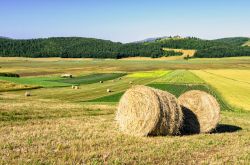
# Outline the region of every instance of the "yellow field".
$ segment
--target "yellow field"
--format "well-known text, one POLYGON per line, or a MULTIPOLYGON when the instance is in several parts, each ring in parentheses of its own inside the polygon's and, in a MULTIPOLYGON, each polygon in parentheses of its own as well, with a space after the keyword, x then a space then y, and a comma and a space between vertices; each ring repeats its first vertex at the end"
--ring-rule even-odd
POLYGON ((171 51, 180 52, 184 54, 181 56, 186 57, 187 57, 188 54, 189 56, 190 57, 194 56, 194 55, 196 51, 197 50, 190 50, 180 49, 176 49, 164 48, 163 50, 167 51, 171 51))
POLYGON ((136 72, 128 75, 127 77, 144 78, 155 78, 160 77, 165 75, 170 71, 164 71, 158 70, 160 71, 145 72, 136 72))
POLYGON ((199 70, 193 71, 195 70, 191 71, 201 78, 218 90, 227 102, 233 106, 237 108, 239 108, 250 111, 250 75, 250 70, 202 70, 204 71, 199 70))
POLYGON ((29 89, 33 87, 30 85, 25 85, 13 83, 6 81, 0 80, 0 92, 13 90, 24 89, 29 89))
POLYGON ((229 69, 225 70, 206 70, 207 72, 220 76, 230 79, 237 81, 241 81, 245 82, 250 83, 250 70, 242 70, 232 69, 229 69))
POLYGON ((242 46, 250 46, 250 41, 249 41, 247 42, 242 46))
POLYGON ((123 60, 151 60, 155 61, 160 60, 180 60, 185 58, 183 57, 187 57, 188 54, 190 58, 191 57, 194 56, 194 55, 196 51, 197 50, 191 50, 177 49, 173 49, 165 48, 162 50, 171 51, 180 52, 184 54, 180 56, 174 56, 162 57, 158 58, 142 57, 131 57, 120 59, 123 60))
POLYGON ((14 60, 19 61, 21 60, 26 61, 81 61, 85 60, 83 61, 88 60, 88 61, 91 60, 95 60, 92 58, 63 58, 57 57, 41 58, 35 58, 19 57, 0 57, 0 61, 16 61, 14 60))

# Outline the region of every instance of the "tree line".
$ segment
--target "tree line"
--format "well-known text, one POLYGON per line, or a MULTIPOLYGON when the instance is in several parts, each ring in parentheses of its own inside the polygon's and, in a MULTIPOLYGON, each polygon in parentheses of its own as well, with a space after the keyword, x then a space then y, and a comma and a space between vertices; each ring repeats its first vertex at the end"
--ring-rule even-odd
POLYGON ((152 57, 159 57, 163 55, 163 51, 159 45, 147 45, 136 43, 138 44, 124 44, 117 42, 113 42, 105 40, 95 39, 90 38, 68 37, 62 37, 60 38, 37 39, 23 40, 0 39, 0 56, 7 57, 11 56, 16 57, 52 57, 75 58, 119 58, 139 56, 152 57))
POLYGON ((117 59, 127 57, 134 57, 138 56, 158 58, 164 56, 172 56, 181 55, 180 53, 172 51, 164 51, 163 48, 186 49, 193 49, 197 50, 194 56, 195 57, 203 58, 204 57, 208 58, 219 57, 246 56, 250 56, 250 52, 249 47, 240 46, 246 41, 250 39, 246 38, 230 38, 215 40, 204 40, 197 38, 192 37, 186 38, 175 38, 159 39, 153 42, 139 43, 133 43, 123 44, 118 42, 114 42, 110 41, 91 38, 69 37, 54 37, 56 38, 39 39, 17 40, 14 39, 0 38, 0 56, 5 57, 51 57, 74 58, 115 58, 117 59))

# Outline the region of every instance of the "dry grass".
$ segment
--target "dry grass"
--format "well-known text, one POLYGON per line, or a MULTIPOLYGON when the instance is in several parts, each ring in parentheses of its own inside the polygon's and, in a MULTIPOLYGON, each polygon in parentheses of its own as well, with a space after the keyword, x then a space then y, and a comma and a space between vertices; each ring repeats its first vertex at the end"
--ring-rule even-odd
POLYGON ((147 71, 157 70, 178 69, 203 69, 234 68, 238 68, 245 69, 250 68, 250 62, 249 57, 235 57, 237 58, 203 59, 177 60, 140 60, 107 60, 100 59, 86 60, 66 60, 62 59, 59 61, 50 61, 45 58, 44 61, 28 61, 34 59, 25 58, 24 57, 22 61, 20 58, 13 58, 10 60, 3 60, 6 58, 0 58, 0 66, 2 72, 11 72, 20 74, 22 76, 33 76, 53 74, 67 73, 71 73, 75 75, 89 74, 90 73, 96 72, 96 73, 105 71, 106 72, 124 72, 147 71))
POLYGON ((101 113, 89 114, 89 111, 95 112, 95 109, 87 109, 83 105, 58 102, 51 102, 39 100, 15 100, 7 99, 0 102, 0 111, 2 116, 4 109, 10 113, 13 112, 13 116, 22 116, 24 118, 33 114, 32 116, 39 116, 39 114, 48 114, 43 118, 31 118, 27 120, 13 120, 3 121, 1 115, 0 126, 0 130, 1 134, 0 139, 0 164, 99 164, 196 164, 236 164, 247 164, 250 160, 250 129, 249 114, 228 112, 222 113, 222 123, 241 127, 243 130, 231 133, 211 134, 187 136, 163 137, 149 137, 145 138, 128 136, 120 133, 114 119, 114 107, 108 108, 101 113), (67 116, 63 115, 66 112, 72 114, 67 116), (48 116, 55 116, 52 120, 48 116))
POLYGON ((3 61, 27 61, 25 62, 30 61, 48 61, 46 62, 53 61, 58 61, 56 62, 61 61, 78 61, 93 60, 93 58, 62 58, 58 57, 42 58, 34 58, 18 57, 0 57, 0 60, 3 61))
POLYGON ((163 50, 167 51, 171 51, 180 52, 184 54, 180 56, 176 56, 162 57, 158 58, 144 57, 131 57, 120 59, 123 60, 147 60, 145 61, 150 60, 154 61, 169 60, 180 60, 184 59, 184 57, 190 56, 188 57, 193 57, 196 51, 197 50, 192 50, 176 49, 164 48, 163 50))
POLYGON ((35 86, 27 85, 18 84, 9 82, 7 81, 0 80, 0 92, 6 91, 17 90, 30 89, 35 88, 35 86))
MULTIPOLYGON (((190 56, 188 57, 193 57, 196 52, 196 50, 181 49, 176 49, 164 48, 163 50, 167 51, 171 51, 180 52, 184 54, 181 56, 179 57, 180 59, 183 59, 185 57, 190 56), (181 58, 180 57, 183 57, 181 58)), ((178 56, 177 58, 178 59, 178 56)))

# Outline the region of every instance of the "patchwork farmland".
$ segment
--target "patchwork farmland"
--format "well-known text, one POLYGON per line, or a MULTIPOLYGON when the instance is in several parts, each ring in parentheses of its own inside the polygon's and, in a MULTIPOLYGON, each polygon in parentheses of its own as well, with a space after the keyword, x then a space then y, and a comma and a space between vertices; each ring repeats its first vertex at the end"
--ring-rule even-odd
POLYGON ((235 58, 213 59, 198 59, 166 61, 162 60, 106 60, 74 59, 66 60, 58 58, 31 59, 27 58, 0 58, 1 72, 17 73, 22 77, 0 77, 0 164, 66 164, 79 164, 83 163, 92 164, 211 164, 221 164, 225 163, 232 164, 237 161, 241 164, 245 164, 250 161, 250 62, 249 57, 237 57, 235 58), (116 109, 119 101, 124 92, 134 85, 144 85, 167 91, 178 97, 189 90, 200 90, 209 93, 215 97, 220 104, 221 112, 221 119, 217 128, 211 134, 201 134, 174 136, 142 137, 137 137, 126 135, 120 132, 115 120, 116 109), (61 74, 71 73, 74 78, 61 78, 61 74), (31 96, 25 97, 25 91, 30 92, 31 96), (72 85, 79 86, 79 89, 72 89, 72 85))

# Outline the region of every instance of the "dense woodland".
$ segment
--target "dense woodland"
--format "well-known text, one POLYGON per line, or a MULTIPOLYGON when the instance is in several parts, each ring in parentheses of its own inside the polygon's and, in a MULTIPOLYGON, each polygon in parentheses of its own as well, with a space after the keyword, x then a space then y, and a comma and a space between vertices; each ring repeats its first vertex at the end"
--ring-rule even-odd
POLYGON ((90 38, 70 37, 56 37, 58 38, 39 39, 19 40, 4 38, 0 38, 0 56, 7 57, 13 56, 14 57, 52 57, 75 58, 119 58, 140 56, 147 57, 151 57, 155 58, 165 56, 172 56, 181 55, 180 53, 171 51, 166 52, 161 48, 190 49, 196 49, 197 51, 195 57, 203 58, 221 57, 244 56, 250 56, 250 47, 244 46, 246 47, 240 46, 250 39, 241 37, 236 38, 229 38, 214 40, 203 40, 196 38, 169 38, 159 39, 155 41, 151 42, 136 43, 122 44, 122 43, 90 38))

